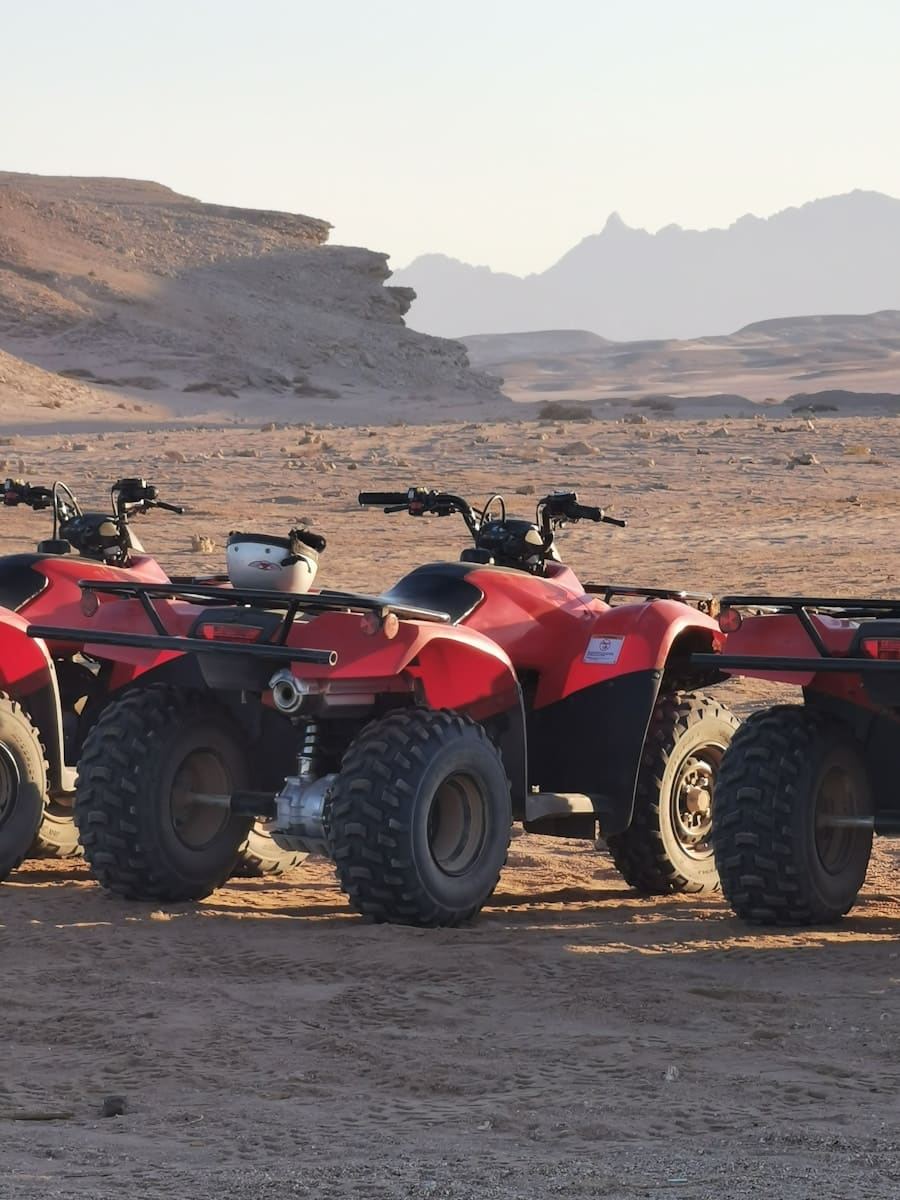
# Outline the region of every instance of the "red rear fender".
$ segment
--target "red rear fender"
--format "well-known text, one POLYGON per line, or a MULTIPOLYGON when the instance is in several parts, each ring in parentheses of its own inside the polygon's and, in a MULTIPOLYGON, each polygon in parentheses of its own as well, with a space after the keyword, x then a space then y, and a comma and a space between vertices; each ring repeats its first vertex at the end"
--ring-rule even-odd
POLYGON ((515 673, 507 655, 496 643, 479 633, 461 626, 448 626, 429 622, 401 621, 395 636, 389 639, 384 632, 368 633, 359 614, 325 613, 307 625, 298 624, 291 633, 290 644, 308 648, 336 650, 338 657, 335 667, 297 663, 291 668, 294 674, 307 679, 326 678, 345 687, 353 681, 383 680, 405 676, 411 684, 417 679, 429 704, 435 707, 449 707, 470 710, 475 703, 519 693, 515 673))

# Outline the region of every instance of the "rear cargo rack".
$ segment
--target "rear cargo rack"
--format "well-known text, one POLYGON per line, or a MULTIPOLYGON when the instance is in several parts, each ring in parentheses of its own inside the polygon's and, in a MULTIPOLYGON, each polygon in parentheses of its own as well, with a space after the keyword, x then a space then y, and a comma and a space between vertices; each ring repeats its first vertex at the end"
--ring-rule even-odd
POLYGON ((720 597, 721 613, 729 609, 746 609, 758 615, 795 615, 805 631, 818 655, 809 657, 704 653, 691 654, 690 661, 692 666, 738 671, 772 671, 782 673, 898 673, 900 662, 880 660, 859 654, 834 655, 824 642, 810 615, 819 614, 847 620, 863 621, 881 618, 900 618, 900 598, 878 599, 835 597, 808 597, 734 594, 720 597))
POLYGON ((332 612, 374 613, 382 619, 391 612, 401 619, 448 624, 451 619, 448 613, 388 602, 380 597, 336 591, 296 594, 196 585, 189 582, 151 583, 110 583, 84 579, 79 585, 85 593, 97 593, 138 601, 153 629, 153 633, 133 633, 99 629, 30 625, 26 631, 28 636, 45 640, 214 654, 239 655, 334 666, 338 657, 336 651, 287 646, 287 639, 297 617, 332 612), (255 642, 238 644, 224 639, 210 640, 187 635, 173 634, 167 629, 156 602, 176 599, 206 607, 251 608, 284 613, 274 630, 255 642))

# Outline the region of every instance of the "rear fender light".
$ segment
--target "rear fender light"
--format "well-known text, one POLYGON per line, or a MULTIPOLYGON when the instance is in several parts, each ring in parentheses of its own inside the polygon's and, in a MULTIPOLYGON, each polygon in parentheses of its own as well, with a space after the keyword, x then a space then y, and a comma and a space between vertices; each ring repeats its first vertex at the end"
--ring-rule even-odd
POLYGON ((225 641, 243 643, 254 643, 260 640, 264 632, 262 628, 249 625, 226 623, 206 622, 195 627, 194 636, 206 641, 225 641))
POLYGON ((874 659, 900 662, 900 638, 874 638, 872 639, 863 639, 860 644, 863 654, 874 659))
POLYGON ((739 610, 735 608, 723 608, 719 614, 718 619, 719 628, 725 633, 734 633, 742 626, 743 619, 739 610))
POLYGON ((97 612, 100 606, 100 599, 97 593, 85 587, 82 591, 80 602, 80 609, 83 615, 87 618, 93 617, 97 612))

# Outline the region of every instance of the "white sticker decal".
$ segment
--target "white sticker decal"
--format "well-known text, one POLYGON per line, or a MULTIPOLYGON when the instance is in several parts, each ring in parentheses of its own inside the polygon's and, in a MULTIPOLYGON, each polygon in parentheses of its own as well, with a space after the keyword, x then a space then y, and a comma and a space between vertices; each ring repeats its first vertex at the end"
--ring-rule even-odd
POLYGON ((584 655, 583 662, 590 664, 603 664, 609 665, 617 663, 625 637, 594 637, 590 638, 587 649, 584 655))

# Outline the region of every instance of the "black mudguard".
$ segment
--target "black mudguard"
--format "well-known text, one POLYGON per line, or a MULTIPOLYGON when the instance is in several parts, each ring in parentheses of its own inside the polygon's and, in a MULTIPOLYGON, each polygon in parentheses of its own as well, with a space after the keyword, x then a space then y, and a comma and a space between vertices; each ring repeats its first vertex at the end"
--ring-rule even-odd
MULTIPOLYGON (((527 742, 526 723, 520 688, 517 702, 498 714, 480 718, 480 722, 495 745, 499 749, 511 787, 513 819, 520 820, 524 817, 527 784, 527 742)), ((479 719, 476 713, 472 712, 473 719, 479 719)))
POLYGON ((528 783, 541 791, 585 793, 591 795, 602 835, 622 833, 631 822, 637 776, 650 719, 657 700, 662 678, 661 670, 646 670, 623 675, 577 691, 560 701, 532 710, 528 719, 528 783))
POLYGON ((900 808, 900 801, 897 782, 900 777, 900 720, 894 712, 879 712, 844 699, 817 691, 814 687, 804 689, 804 700, 807 707, 827 712, 845 726, 858 743, 867 768, 874 802, 877 833, 879 829, 879 814, 896 814, 900 808))

